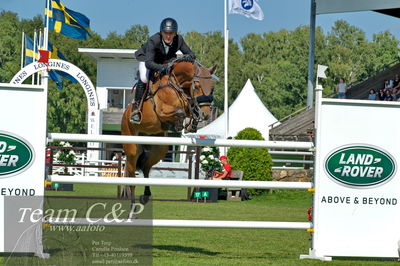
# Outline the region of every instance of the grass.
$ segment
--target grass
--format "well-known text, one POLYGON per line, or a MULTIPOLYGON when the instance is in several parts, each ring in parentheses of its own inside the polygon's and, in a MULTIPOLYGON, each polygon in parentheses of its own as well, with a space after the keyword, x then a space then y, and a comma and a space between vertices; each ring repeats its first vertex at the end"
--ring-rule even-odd
MULTIPOLYGON (((13 258, 13 263, 21 262, 25 265, 93 265, 83 258, 89 256, 94 242, 107 240, 114 244, 145 252, 136 256, 145 256, 151 252, 153 265, 160 265, 314 265, 393 265, 398 262, 379 260, 358 260, 354 258, 336 259, 331 262, 326 262, 311 260, 299 260, 299 254, 308 254, 310 243, 310 234, 302 230, 231 229, 191 228, 154 228, 147 232, 145 228, 108 227, 105 234, 83 233, 77 235, 45 231, 45 245, 51 254, 51 259, 45 260, 32 257, 13 258)), ((220 201, 216 203, 202 203, 177 201, 153 201, 152 207, 154 219, 244 220, 265 221, 292 221, 303 222, 307 221, 307 210, 311 205, 311 195, 304 191, 274 191, 274 193, 260 196, 249 201, 237 202, 220 201)), ((74 192, 61 192, 47 191, 46 195, 62 195, 111 197, 116 195, 116 186, 92 185, 74 185, 74 192)), ((176 199, 186 199, 186 188, 176 187, 153 187, 152 191, 155 199, 165 198, 176 199)), ((51 204, 64 206, 68 204, 81 207, 88 203, 84 200, 80 199, 71 200, 59 199, 51 204)), ((143 192, 141 187, 138 192, 143 192)), ((125 207, 129 204, 125 201, 125 207)))

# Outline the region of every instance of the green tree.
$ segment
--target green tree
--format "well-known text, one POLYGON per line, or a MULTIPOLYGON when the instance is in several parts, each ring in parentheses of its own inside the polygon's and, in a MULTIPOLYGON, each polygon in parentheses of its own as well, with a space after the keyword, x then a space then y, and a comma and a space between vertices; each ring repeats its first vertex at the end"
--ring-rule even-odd
POLYGON ((373 41, 371 45, 375 51, 375 56, 377 59, 375 68, 378 69, 384 67, 384 66, 399 60, 399 42, 390 32, 386 31, 373 35, 373 41))
POLYGON ((70 84, 62 90, 56 89, 53 85, 49 87, 48 104, 48 130, 51 132, 74 133, 86 133, 86 125, 87 103, 84 91, 79 84, 70 84))
POLYGON ((340 78, 345 78, 348 84, 356 81, 360 75, 364 74, 364 64, 360 61, 363 57, 363 53, 361 49, 364 47, 367 42, 365 34, 362 30, 352 26, 343 20, 337 20, 327 38, 329 53, 329 65, 330 71, 334 76, 335 83, 337 83, 340 78))
POLYGON ((128 29, 125 33, 124 37, 132 46, 132 48, 138 49, 141 45, 145 43, 149 37, 149 31, 147 26, 135 25, 128 29))
MULTIPOLYGON (((257 34, 249 34, 242 38, 241 42, 243 49, 243 61, 241 65, 241 77, 246 77, 251 79, 258 95, 266 106, 276 117, 281 118, 304 106, 307 96, 308 46, 309 27, 302 26, 297 28, 293 31, 283 30, 276 32, 265 33, 261 35, 257 34)), ((323 46, 323 32, 318 27, 316 34, 317 46, 323 46)))
MULTIPOLYGON (((309 26, 300 26, 293 30, 284 30, 259 34, 250 33, 243 37, 239 44, 229 39, 229 68, 228 79, 229 103, 233 102, 248 79, 252 81, 257 93, 264 104, 277 118, 281 118, 305 106, 307 95, 307 81, 309 38, 309 26)), ((330 95, 335 89, 339 78, 344 77, 350 84, 375 74, 399 59, 399 41, 389 32, 374 33, 372 41, 366 40, 364 31, 342 20, 338 20, 326 35, 318 26, 316 32, 316 46, 315 63, 329 66, 328 78, 321 81, 325 89, 323 95, 330 95)), ((50 31, 49 39, 67 58, 71 62, 83 70, 95 85, 96 81, 96 63, 85 55, 78 52, 78 48, 99 48, 138 49, 149 37, 148 26, 133 25, 123 35, 111 31, 105 39, 92 30, 91 37, 84 41, 75 40, 50 31)), ((33 39, 33 31, 43 29, 42 15, 38 15, 31 19, 20 19, 14 12, 0 11, 0 82, 8 82, 19 71, 21 62, 21 37, 23 31, 33 39)), ((63 78, 64 91, 57 91, 53 82, 49 81, 49 130, 54 131, 83 132, 86 125, 85 119, 82 115, 86 113, 86 99, 80 86, 63 78), (62 115, 72 116, 75 112, 79 114, 77 120, 66 125, 62 115)), ((184 34, 185 40, 196 54, 199 61, 206 66, 218 65, 216 73, 220 80, 215 85, 214 105, 222 110, 224 106, 224 38, 220 31, 206 33, 190 32, 184 34)), ((25 83, 31 83, 30 77, 25 83)))
MULTIPOLYGON (((197 56, 197 60, 207 67, 218 65, 215 74, 220 80, 216 83, 214 94, 214 100, 213 105, 218 107, 219 109, 223 110, 224 106, 224 38, 221 32, 217 31, 215 32, 210 32, 203 34, 196 32, 189 32, 184 35, 185 40, 189 46, 197 56)), ((229 69, 228 79, 229 97, 231 104, 238 93, 239 86, 236 85, 238 79, 242 80, 243 78, 240 71, 241 59, 241 53, 238 45, 231 38, 229 41, 229 69)))
POLYGON ((9 82, 14 75, 16 70, 19 69, 20 63, 18 63, 17 58, 19 59, 21 48, 21 41, 22 35, 20 25, 18 18, 16 14, 11 12, 2 11, 0 14, 0 78, 0 82, 9 82))

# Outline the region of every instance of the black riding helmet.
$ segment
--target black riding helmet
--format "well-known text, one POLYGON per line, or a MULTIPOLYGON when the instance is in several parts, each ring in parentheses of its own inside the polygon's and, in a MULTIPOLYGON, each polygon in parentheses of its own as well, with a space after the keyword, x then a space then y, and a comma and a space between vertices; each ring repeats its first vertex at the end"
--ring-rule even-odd
POLYGON ((160 32, 173 32, 177 33, 178 29, 178 25, 175 19, 171 18, 167 18, 163 19, 160 25, 160 32))

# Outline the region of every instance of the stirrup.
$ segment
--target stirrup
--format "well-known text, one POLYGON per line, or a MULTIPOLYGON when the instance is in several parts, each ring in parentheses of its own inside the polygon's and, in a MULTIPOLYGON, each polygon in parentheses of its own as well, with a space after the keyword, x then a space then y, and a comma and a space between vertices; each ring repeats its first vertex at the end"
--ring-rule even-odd
POLYGON ((136 124, 140 124, 142 120, 142 114, 140 110, 135 110, 133 111, 132 112, 130 118, 130 122, 136 124))

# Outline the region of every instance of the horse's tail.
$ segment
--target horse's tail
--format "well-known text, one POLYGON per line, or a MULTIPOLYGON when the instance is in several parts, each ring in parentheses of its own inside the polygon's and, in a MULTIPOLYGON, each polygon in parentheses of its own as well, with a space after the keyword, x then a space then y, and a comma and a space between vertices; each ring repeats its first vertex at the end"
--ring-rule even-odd
POLYGON ((141 170, 143 171, 145 164, 145 163, 149 156, 149 153, 143 150, 140 154, 137 161, 136 168, 141 170))

